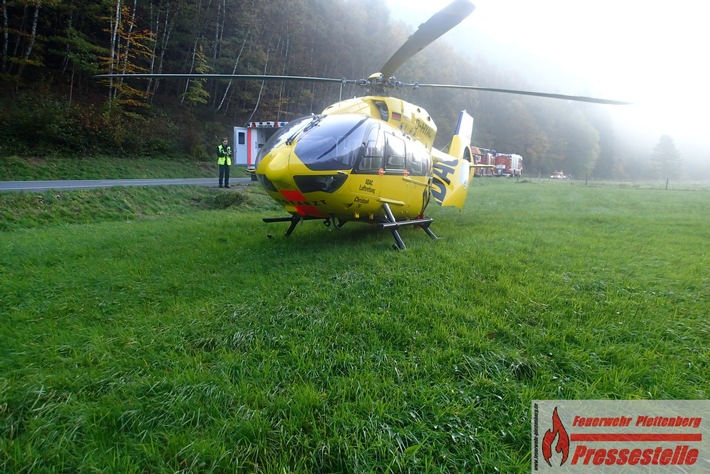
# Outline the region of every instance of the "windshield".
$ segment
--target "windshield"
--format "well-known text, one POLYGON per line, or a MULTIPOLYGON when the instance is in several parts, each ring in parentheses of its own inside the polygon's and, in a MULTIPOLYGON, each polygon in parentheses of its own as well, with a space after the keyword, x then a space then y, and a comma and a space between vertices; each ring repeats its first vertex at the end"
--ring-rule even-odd
POLYGON ((293 140, 297 134, 305 128, 310 123, 319 120, 319 118, 315 116, 306 116, 290 122, 271 136, 260 150, 257 156, 256 165, 258 165, 263 158, 270 153, 273 149, 282 144, 293 140))
POLYGON ((337 114, 323 116, 316 122, 312 122, 305 127, 302 134, 298 138, 295 152, 299 159, 310 169, 315 171, 332 170, 347 170, 352 169, 358 157, 365 148, 365 134, 372 127, 378 127, 377 122, 361 115, 337 114))

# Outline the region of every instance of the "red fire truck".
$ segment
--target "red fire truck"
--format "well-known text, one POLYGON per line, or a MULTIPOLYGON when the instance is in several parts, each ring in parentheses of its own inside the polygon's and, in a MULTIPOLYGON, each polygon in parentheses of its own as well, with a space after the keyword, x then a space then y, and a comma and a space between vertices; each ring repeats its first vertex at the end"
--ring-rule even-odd
POLYGON ((475 172, 475 176, 481 177, 482 176, 494 176, 494 158, 497 151, 479 147, 473 146, 472 145, 471 150, 474 160, 475 172))
POLYGON ((523 160, 522 156, 515 154, 503 154, 499 153, 494 157, 495 171, 496 176, 521 176, 523 169, 523 160))

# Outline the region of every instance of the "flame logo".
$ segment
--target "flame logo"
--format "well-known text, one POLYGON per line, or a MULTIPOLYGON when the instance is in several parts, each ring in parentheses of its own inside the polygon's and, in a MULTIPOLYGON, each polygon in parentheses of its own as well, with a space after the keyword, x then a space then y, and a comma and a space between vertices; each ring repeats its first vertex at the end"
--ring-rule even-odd
POLYGON ((561 467, 566 461, 569 454, 570 441, 569 436, 560 419, 557 410, 555 406, 552 417, 552 429, 547 431, 543 437, 542 448, 542 453, 544 458, 548 465, 552 467, 550 460, 552 456, 552 445, 557 437, 557 442, 555 446, 555 450, 558 454, 562 454, 561 467))

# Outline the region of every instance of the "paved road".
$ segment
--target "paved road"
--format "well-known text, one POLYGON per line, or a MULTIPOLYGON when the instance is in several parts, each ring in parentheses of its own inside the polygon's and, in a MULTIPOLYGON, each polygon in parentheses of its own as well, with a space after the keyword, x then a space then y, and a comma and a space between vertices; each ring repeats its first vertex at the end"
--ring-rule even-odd
MULTIPOLYGON (((49 190, 66 190, 87 189, 118 186, 153 186, 180 185, 217 186, 217 178, 195 178, 193 179, 125 179, 103 180, 78 180, 56 181, 0 181, 0 192, 7 191, 22 191, 41 192, 49 190)), ((229 184, 247 184, 251 183, 250 178, 231 178, 229 184)))

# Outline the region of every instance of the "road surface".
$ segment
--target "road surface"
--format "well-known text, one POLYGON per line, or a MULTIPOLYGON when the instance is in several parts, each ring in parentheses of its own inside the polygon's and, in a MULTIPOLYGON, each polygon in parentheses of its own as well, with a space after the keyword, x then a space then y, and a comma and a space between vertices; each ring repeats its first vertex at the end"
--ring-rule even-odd
MULTIPOLYGON (((217 178, 191 178, 189 179, 123 179, 101 180, 76 180, 54 181, 0 181, 0 192, 7 191, 22 191, 41 192, 51 190, 67 190, 88 189, 105 187, 124 186, 153 186, 180 185, 217 186, 217 178)), ((229 184, 247 184, 251 183, 251 178, 231 178, 229 184)))

